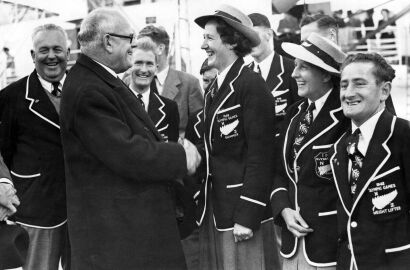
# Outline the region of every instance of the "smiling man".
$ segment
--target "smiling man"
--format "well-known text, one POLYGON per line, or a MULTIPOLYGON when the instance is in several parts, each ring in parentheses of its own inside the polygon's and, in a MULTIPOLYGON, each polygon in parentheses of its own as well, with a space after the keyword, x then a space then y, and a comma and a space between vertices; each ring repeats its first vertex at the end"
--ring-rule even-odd
POLYGON ((379 270, 384 269, 407 270, 410 263, 410 216, 409 212, 410 190, 410 173, 409 169, 410 159, 410 122, 395 116, 385 108, 385 102, 390 93, 392 81, 396 75, 394 70, 379 54, 357 54, 348 56, 342 66, 341 77, 340 98, 345 116, 351 119, 351 127, 336 143, 329 154, 339 197, 337 209, 338 223, 338 269, 344 270, 369 269, 379 270))
POLYGON ((28 76, 10 85, 0 92, 0 113, 1 117, 0 132, 0 149, 10 173, 21 202, 16 215, 11 217, 28 231, 30 238, 30 244, 25 269, 46 269, 54 270, 58 269, 59 260, 62 256, 64 269, 69 269, 65 266, 66 224, 66 197, 64 167, 64 162, 60 134, 59 118, 61 94, 66 75, 66 69, 69 52, 67 45, 67 35, 62 28, 53 24, 48 24, 36 27, 32 34, 33 48, 31 53, 35 67, 34 71, 28 76))

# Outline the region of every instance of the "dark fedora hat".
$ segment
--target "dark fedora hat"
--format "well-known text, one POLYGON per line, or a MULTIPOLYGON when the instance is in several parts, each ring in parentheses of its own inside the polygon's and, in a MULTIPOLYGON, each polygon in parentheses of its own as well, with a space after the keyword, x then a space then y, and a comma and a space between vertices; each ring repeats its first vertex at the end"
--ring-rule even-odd
POLYGON ((0 222, 0 269, 5 269, 21 267, 25 262, 29 244, 29 236, 26 230, 18 225, 10 225, 5 222, 0 222))
POLYGON ((260 44, 260 39, 258 33, 252 29, 253 25, 251 19, 245 14, 239 10, 229 5, 220 5, 213 14, 201 16, 193 20, 203 29, 208 21, 214 18, 219 18, 225 21, 229 25, 242 34, 252 43, 250 44, 254 47, 260 44))

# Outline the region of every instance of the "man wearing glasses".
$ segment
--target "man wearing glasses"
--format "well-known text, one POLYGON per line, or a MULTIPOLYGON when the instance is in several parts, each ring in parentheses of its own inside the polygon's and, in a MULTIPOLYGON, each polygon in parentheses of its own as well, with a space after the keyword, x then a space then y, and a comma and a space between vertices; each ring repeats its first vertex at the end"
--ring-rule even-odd
MULTIPOLYGON (((61 133, 66 165, 68 217, 70 221, 68 225, 70 241, 72 249, 72 264, 74 270, 91 269, 187 269, 179 236, 170 187, 172 182, 185 176, 187 172, 193 174, 200 162, 200 157, 195 147, 188 141, 184 141, 182 145, 172 142, 165 143, 140 101, 133 93, 116 75, 132 67, 132 28, 125 18, 115 9, 101 8, 93 11, 82 21, 78 37, 82 53, 68 75, 64 87, 61 111, 61 133)), ((149 78, 139 73, 141 81, 149 78)))

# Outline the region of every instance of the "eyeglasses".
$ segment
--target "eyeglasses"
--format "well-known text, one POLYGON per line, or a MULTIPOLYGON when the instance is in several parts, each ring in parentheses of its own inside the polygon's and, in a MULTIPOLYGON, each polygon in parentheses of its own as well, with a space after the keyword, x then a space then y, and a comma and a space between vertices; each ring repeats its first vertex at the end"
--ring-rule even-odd
POLYGON ((113 33, 105 33, 111 36, 122 38, 126 39, 130 39, 130 43, 131 45, 134 38, 134 34, 132 32, 131 34, 127 36, 125 35, 121 35, 113 33))

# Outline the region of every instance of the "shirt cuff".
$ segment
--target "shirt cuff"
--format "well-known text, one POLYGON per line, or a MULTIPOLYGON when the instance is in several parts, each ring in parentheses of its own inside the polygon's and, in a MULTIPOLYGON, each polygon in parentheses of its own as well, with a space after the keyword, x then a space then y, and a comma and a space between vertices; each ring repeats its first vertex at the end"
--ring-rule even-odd
POLYGON ((13 185, 12 181, 7 178, 0 178, 0 183, 7 183, 13 185))

